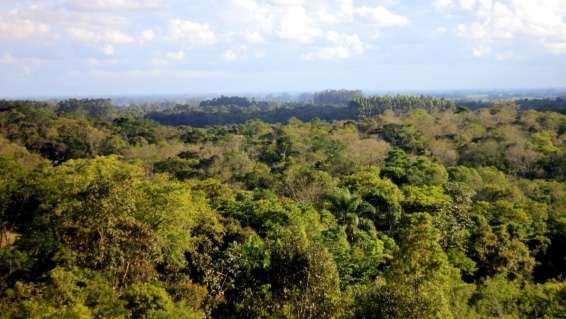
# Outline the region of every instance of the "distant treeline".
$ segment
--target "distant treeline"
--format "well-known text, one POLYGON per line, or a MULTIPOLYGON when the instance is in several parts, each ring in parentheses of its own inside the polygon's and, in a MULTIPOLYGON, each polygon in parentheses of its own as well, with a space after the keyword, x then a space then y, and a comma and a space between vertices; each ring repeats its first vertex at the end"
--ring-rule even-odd
POLYGON ((358 114, 363 117, 369 117, 378 115, 388 111, 398 114, 406 113, 418 109, 423 109, 429 112, 437 111, 454 110, 456 107, 455 103, 442 98, 436 98, 428 96, 376 96, 372 97, 360 97, 351 102, 351 105, 358 109, 358 114))
MULTIPOLYGON (((563 113, 566 113, 566 97, 561 97, 554 99, 525 99, 513 100, 519 106, 521 110, 529 110, 531 109, 543 111, 551 111, 563 113)), ((488 107, 493 104, 493 102, 481 101, 457 101, 458 106, 465 107, 471 110, 475 110, 488 107)))
POLYGON ((309 104, 289 104, 282 107, 261 109, 256 108, 250 109, 240 108, 232 106, 227 108, 213 110, 189 109, 179 112, 172 110, 161 112, 154 112, 147 114, 147 118, 167 125, 186 125, 194 127, 206 127, 210 126, 242 123, 254 119, 258 119, 268 123, 282 123, 287 121, 292 118, 297 118, 303 121, 309 121, 316 118, 329 121, 353 119, 357 117, 357 107, 353 105, 345 107, 327 106, 320 106, 309 104))
POLYGON ((169 125, 185 125, 197 127, 243 123, 249 120, 257 119, 270 123, 281 123, 286 122, 292 118, 297 118, 303 121, 309 121, 316 118, 329 121, 338 120, 350 120, 380 114, 388 110, 396 114, 406 113, 416 109, 424 109, 428 111, 439 111, 451 109, 456 109, 455 104, 447 100, 426 96, 406 96, 362 97, 357 91, 326 91, 315 95, 316 104, 288 103, 281 105, 273 103, 250 101, 244 98, 228 97, 222 97, 207 101, 203 101, 198 108, 180 105, 162 112, 151 112, 147 114, 147 118, 169 125), (222 100, 225 104, 221 104, 222 100))
POLYGON ((248 98, 235 96, 230 97, 226 96, 220 96, 222 97, 215 98, 208 100, 202 101, 200 104, 201 107, 209 107, 228 106, 232 106, 247 107, 251 105, 251 103, 248 98))
MULTIPOLYGON (((14 101, 0 100, 0 112, 21 106, 36 108, 45 108, 60 114, 73 114, 100 120, 110 120, 116 113, 143 116, 149 120, 153 120, 166 125, 182 125, 200 128, 213 126, 244 123, 250 120, 256 119, 269 123, 284 123, 295 117, 305 122, 316 118, 327 121, 340 120, 354 120, 360 118, 376 116, 385 112, 396 114, 403 114, 418 109, 422 109, 428 112, 437 112, 449 110, 456 112, 471 111, 492 106, 493 102, 475 101, 457 101, 427 96, 385 96, 363 97, 360 91, 336 90, 315 93, 311 102, 290 102, 284 103, 269 101, 258 101, 236 96, 225 96, 203 101, 196 105, 179 104, 163 110, 159 105, 145 106, 115 107, 110 99, 70 99, 57 102, 31 101, 14 101)), ((514 100, 520 110, 525 111, 531 109, 566 113, 566 98, 554 99, 528 99, 514 100)))
POLYGON ((327 90, 315 93, 313 97, 313 103, 319 105, 346 105, 352 101, 363 96, 362 91, 358 90, 327 90))
MULTIPOLYGON (((428 112, 438 112, 450 110, 457 112, 468 111, 491 107, 494 102, 473 102, 453 101, 446 99, 427 96, 385 96, 363 97, 351 92, 328 91, 315 95, 314 103, 283 103, 250 101, 244 98, 224 97, 202 102, 198 108, 180 105, 164 111, 147 113, 146 118, 168 125, 186 125, 196 127, 206 127, 210 126, 243 123, 253 119, 257 119, 270 123, 283 123, 293 118, 297 118, 303 121, 309 121, 316 118, 329 121, 338 120, 354 120, 359 118, 376 116, 385 112, 390 112, 394 114, 403 114, 418 109, 422 109, 428 112), (346 96, 356 97, 347 103, 342 99, 346 96)), ((517 100, 516 103, 522 111, 533 109, 544 111, 551 111, 566 113, 566 99, 559 98, 555 99, 527 99, 517 100)))
POLYGON ((544 111, 551 111, 563 113, 566 113, 566 98, 558 98, 553 100, 551 99, 524 99, 516 101, 522 110, 532 109, 544 111))

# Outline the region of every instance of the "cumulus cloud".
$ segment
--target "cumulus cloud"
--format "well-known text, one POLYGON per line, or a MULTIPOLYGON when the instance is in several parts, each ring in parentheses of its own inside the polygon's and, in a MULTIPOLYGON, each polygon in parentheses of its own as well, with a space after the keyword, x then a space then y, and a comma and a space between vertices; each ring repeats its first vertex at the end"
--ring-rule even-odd
MULTIPOLYGON (((79 43, 95 50, 103 55, 110 56, 115 53, 116 46, 133 44, 138 41, 146 41, 150 35, 144 31, 140 34, 140 39, 132 35, 131 26, 129 19, 116 13, 109 13, 101 14, 84 11, 75 11, 74 6, 65 6, 69 2, 31 1, 22 1, 11 9, 0 13, 0 39, 26 41, 31 44, 60 43, 68 42, 79 43)), ((37 50, 39 56, 54 54, 43 50, 37 50)), ((16 48, 19 44, 13 44, 16 48)))
POLYGON ((320 48, 317 50, 304 54, 302 59, 309 60, 319 60, 342 59, 347 59, 356 55, 362 55, 364 52, 364 45, 363 43, 357 34, 342 34, 334 31, 330 31, 326 34, 326 38, 332 45, 332 46, 320 48))
MULTIPOLYGON (((249 55, 249 49, 247 45, 238 45, 231 47, 224 51, 222 55, 222 59, 228 62, 232 62, 238 60, 247 59, 249 55)), ((255 52, 254 56, 259 57, 261 54, 261 52, 255 52)))
POLYGON ((318 48, 305 54, 302 58, 315 59, 344 59, 364 53, 359 49, 360 45, 354 46, 350 43, 337 43, 327 34, 339 34, 345 31, 356 34, 356 40, 363 44, 364 38, 367 42, 377 39, 373 36, 379 33, 382 28, 402 27, 410 22, 408 18, 383 5, 375 6, 355 6, 353 0, 270 0, 263 1, 250 0, 230 0, 226 19, 233 25, 233 29, 246 30, 240 35, 241 39, 250 43, 262 44, 266 42, 281 40, 296 42, 302 45, 306 44, 318 48))
POLYGON ((395 11, 395 1, 383 1, 380 6, 359 6, 352 0, 238 0, 212 1, 196 0, 190 3, 175 3, 175 9, 198 7, 210 8, 209 12, 194 15, 192 11, 162 11, 157 9, 170 10, 172 2, 161 0, 27 0, 7 6, 11 9, 0 13, 0 39, 21 40, 49 38, 64 45, 70 43, 83 45, 90 50, 86 56, 108 59, 118 53, 127 54, 133 45, 146 45, 147 54, 143 59, 143 63, 150 61, 172 64, 183 59, 185 52, 213 46, 222 53, 217 57, 228 61, 241 60, 253 57, 262 57, 270 52, 269 46, 296 44, 296 48, 305 50, 296 56, 311 59, 345 59, 363 55, 366 47, 365 42, 375 41, 373 35, 385 28, 401 27, 409 22, 408 18, 395 11), (148 52, 157 46, 183 49, 175 52, 148 52))
POLYGON ((248 42, 253 43, 262 43, 265 41, 264 37, 261 33, 257 32, 252 32, 250 33, 246 33, 244 36, 244 37, 248 42))
POLYGON ((84 28, 76 27, 72 27, 67 29, 68 33, 77 40, 83 42, 87 44, 129 44, 135 42, 134 38, 128 34, 118 30, 92 30, 84 28))
POLYGON ((7 14, 0 14, 0 38, 11 39, 24 39, 34 37, 39 37, 49 33, 50 29, 48 24, 33 20, 18 12, 14 11, 7 14))
POLYGON ((234 61, 238 58, 236 53, 233 49, 229 49, 225 51, 223 55, 223 59, 227 61, 234 61))
POLYGON ((454 4, 455 3, 451 0, 433 0, 433 6, 434 6, 439 9, 446 9, 451 8, 454 4))
POLYGON ((144 43, 147 42, 151 41, 155 39, 156 35, 154 31, 150 29, 142 31, 139 37, 140 42, 144 43))
POLYGON ((6 52, 1 56, 0 57, 0 64, 12 64, 16 62, 16 60, 10 53, 6 52))
POLYGON ((230 0, 235 10, 239 10, 238 14, 234 14, 244 23, 255 24, 268 32, 271 27, 275 26, 278 34, 290 39, 294 39, 300 42, 307 42, 321 35, 321 30, 327 30, 326 25, 333 25, 338 26, 348 24, 358 28, 364 26, 361 24, 371 24, 378 27, 394 27, 406 25, 409 21, 407 17, 394 12, 384 6, 355 6, 353 0, 311 0, 307 1, 295 0, 270 0, 266 1, 246 0, 230 0))
POLYGON ((328 41, 336 45, 341 45, 347 48, 351 53, 356 55, 360 55, 364 53, 364 45, 360 37, 356 34, 348 34, 340 33, 333 31, 327 33, 326 37, 328 41))
POLYGON ((285 14, 282 18, 277 33, 278 36, 283 39, 292 40, 304 43, 308 43, 320 35, 321 31, 317 28, 311 18, 307 13, 304 7, 298 6, 292 6, 285 14))
POLYGON ((566 54, 566 42, 564 43, 544 43, 543 45, 544 47, 548 52, 552 54, 559 55, 566 54))
POLYGON ((153 9, 157 8, 162 7, 163 3, 162 0, 71 0, 70 3, 71 7, 82 10, 112 10, 125 9, 129 10, 136 9, 153 9))
POLYGON ((114 47, 112 45, 109 45, 105 46, 102 50, 102 51, 105 55, 110 56, 114 55, 114 47))
POLYGON ((433 0, 433 5, 437 8, 442 10, 445 9, 450 9, 459 8, 465 10, 472 10, 478 1, 481 2, 486 3, 492 0, 437 0, 433 0))
POLYGON ((355 15, 361 19, 371 24, 381 27, 396 27, 406 25, 408 22, 408 18, 394 13, 382 6, 378 6, 376 7, 360 7, 355 9, 355 15))
POLYGON ((453 11, 470 12, 473 18, 472 22, 458 25, 457 30, 459 35, 470 40, 473 46, 473 52, 475 56, 484 56, 494 52, 494 47, 501 41, 511 41, 518 37, 526 37, 540 44, 543 49, 552 54, 566 54, 566 50, 561 49, 566 46, 566 2, 562 0, 539 0, 535 1, 529 0, 461 0, 457 1, 451 0, 437 0, 432 3, 440 9, 453 11))
POLYGON ((121 15, 109 14, 93 14, 86 12, 74 12, 53 7, 44 9, 44 16, 53 21, 53 36, 64 41, 71 41, 99 51, 107 55, 113 55, 118 46, 126 46, 145 42, 151 34, 146 33, 147 30, 139 31, 133 29, 129 19, 121 15))
POLYGON ((170 22, 169 29, 170 40, 179 41, 189 46, 194 47, 211 45, 217 41, 215 33, 210 28, 208 24, 202 24, 187 20, 175 19, 170 22))
POLYGON ((170 52, 166 54, 166 56, 168 59, 175 60, 179 61, 184 59, 185 57, 185 52, 181 50, 180 51, 170 52))
POLYGON ((459 3, 462 9, 467 10, 472 10, 476 4, 476 0, 459 0, 459 3))

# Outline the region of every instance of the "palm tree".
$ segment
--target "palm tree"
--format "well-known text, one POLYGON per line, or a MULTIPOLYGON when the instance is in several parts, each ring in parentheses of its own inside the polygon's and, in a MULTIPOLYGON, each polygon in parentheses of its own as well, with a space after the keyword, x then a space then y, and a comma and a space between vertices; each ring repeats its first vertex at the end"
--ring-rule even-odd
POLYGON ((360 222, 360 214, 375 212, 375 208, 370 204, 362 200, 360 196, 353 194, 347 189, 339 189, 339 190, 327 196, 327 200, 331 205, 331 210, 336 217, 339 223, 346 225, 346 231, 350 242, 353 238, 353 233, 357 228, 360 222))
POLYGON ((337 218, 340 223, 345 223, 349 215, 353 213, 355 214, 360 206, 362 202, 360 197, 351 193, 348 189, 341 189, 327 196, 328 201, 331 205, 332 211, 337 218))

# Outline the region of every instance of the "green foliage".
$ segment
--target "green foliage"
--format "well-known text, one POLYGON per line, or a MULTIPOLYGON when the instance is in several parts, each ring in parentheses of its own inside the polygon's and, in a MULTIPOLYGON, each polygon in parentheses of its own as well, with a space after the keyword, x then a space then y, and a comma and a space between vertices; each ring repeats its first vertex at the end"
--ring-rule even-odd
POLYGON ((390 179, 397 184, 401 184, 406 183, 408 178, 407 176, 409 167, 411 166, 410 160, 406 154, 406 153, 399 149, 395 149, 389 152, 385 160, 384 167, 381 172, 381 177, 386 177, 390 179))
POLYGON ((432 218, 427 214, 415 214, 408 218, 406 227, 401 233, 400 237, 399 248, 383 281, 378 281, 361 295, 355 310, 357 317, 368 318, 448 318, 452 317, 450 309, 450 295, 451 285, 457 273, 450 265, 447 257, 438 243, 440 237, 438 231, 432 226, 432 218))
POLYGON ((430 112, 433 111, 440 111, 453 109, 455 107, 453 103, 448 100, 422 96, 418 97, 408 96, 375 96, 373 97, 359 97, 352 103, 358 108, 360 116, 367 117, 375 116, 388 111, 394 111, 400 113, 405 113, 415 109, 425 109, 430 112))
POLYGON ((325 105, 346 105, 350 102, 362 96, 362 92, 359 90, 325 90, 327 91, 319 92, 315 93, 313 99, 314 104, 325 105))
POLYGON ((542 284, 530 284, 525 287, 520 297, 519 303, 521 311, 526 316, 532 318, 564 318, 566 313, 566 285, 562 282, 556 282, 552 281, 542 284))
POLYGON ((71 100, 54 103, 0 101, 0 318, 475 318, 564 318, 566 294, 566 183, 566 116, 554 112, 524 111, 508 101, 472 111, 454 111, 455 103, 425 97, 361 98, 345 107, 346 100, 356 98, 359 92, 339 91, 317 94, 316 102, 334 106, 283 105, 223 96, 194 107, 178 105, 165 112, 154 112, 148 117, 201 123, 245 123, 206 128, 166 127, 144 118, 141 107, 114 108, 108 100, 71 100), (352 119, 330 123, 311 119, 318 114, 324 119, 352 119), (257 116, 279 124, 246 120, 257 116))
POLYGON ((408 169, 407 174, 408 183, 414 185, 437 185, 441 186, 445 184, 448 180, 448 174, 446 168, 442 165, 435 163, 431 162, 428 158, 424 157, 418 157, 412 164, 408 169))
POLYGON ((75 116, 88 118, 96 120, 109 120, 112 118, 114 109, 112 105, 111 99, 83 99, 79 100, 75 99, 70 99, 68 100, 60 101, 58 104, 57 112, 75 116))
POLYGON ((434 212, 450 205, 452 201, 450 196, 446 194, 442 188, 438 186, 419 186, 410 185, 403 187, 404 195, 403 207, 410 212, 418 212, 427 211, 434 212))

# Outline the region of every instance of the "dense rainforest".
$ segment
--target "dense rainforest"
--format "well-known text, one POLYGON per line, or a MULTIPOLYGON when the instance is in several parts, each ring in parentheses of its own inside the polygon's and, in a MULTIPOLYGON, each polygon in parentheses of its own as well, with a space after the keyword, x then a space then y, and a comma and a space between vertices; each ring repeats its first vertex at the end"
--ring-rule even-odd
POLYGON ((525 101, 470 105, 428 97, 364 97, 357 93, 316 95, 312 103, 276 104, 229 96, 212 99, 195 106, 179 105, 158 112, 135 106, 116 108, 110 100, 0 101, 0 318, 483 318, 566 318, 566 114, 549 111, 564 101, 539 101, 531 110, 525 101))

